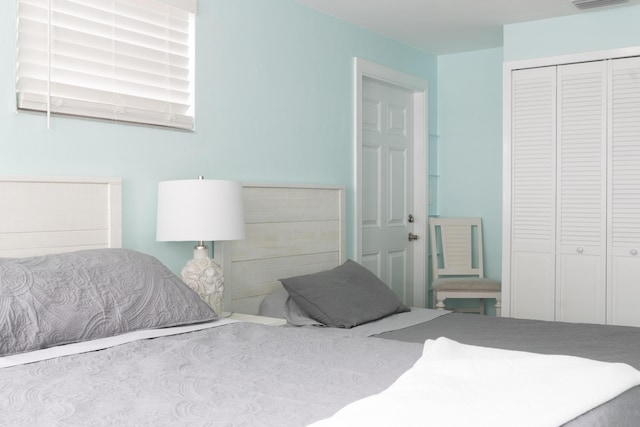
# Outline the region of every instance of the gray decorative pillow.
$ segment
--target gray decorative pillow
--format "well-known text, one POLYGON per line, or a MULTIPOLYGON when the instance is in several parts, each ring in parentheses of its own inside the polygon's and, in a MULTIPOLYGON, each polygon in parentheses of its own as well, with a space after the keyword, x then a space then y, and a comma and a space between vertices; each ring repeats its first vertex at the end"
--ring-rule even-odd
POLYGON ((280 280, 290 296, 307 315, 327 326, 349 328, 385 317, 396 313, 410 311, 376 275, 352 260, 348 260, 343 264, 334 269, 318 273, 288 278, 280 280))
POLYGON ((268 317, 285 318, 289 325, 298 326, 324 326, 317 321, 307 316, 304 312, 289 295, 287 291, 282 287, 279 288, 265 297, 259 307, 259 315, 268 317))
POLYGON ((117 335, 136 330, 175 326, 214 320, 218 316, 202 300, 177 277, 155 258, 132 250, 120 249, 99 249, 28 258, 0 259, 0 356, 15 354, 70 343, 117 335))

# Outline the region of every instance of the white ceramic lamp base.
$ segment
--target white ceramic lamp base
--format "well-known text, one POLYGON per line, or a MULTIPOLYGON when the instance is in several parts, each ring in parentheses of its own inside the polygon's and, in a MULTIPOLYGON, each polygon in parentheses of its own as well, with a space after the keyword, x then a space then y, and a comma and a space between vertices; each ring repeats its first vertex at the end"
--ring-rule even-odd
POLYGON ((187 262, 181 273, 183 281, 193 290, 218 314, 223 314, 223 304, 224 282, 222 271, 220 267, 214 260, 209 257, 209 251, 207 246, 196 246, 194 250, 194 258, 187 262))

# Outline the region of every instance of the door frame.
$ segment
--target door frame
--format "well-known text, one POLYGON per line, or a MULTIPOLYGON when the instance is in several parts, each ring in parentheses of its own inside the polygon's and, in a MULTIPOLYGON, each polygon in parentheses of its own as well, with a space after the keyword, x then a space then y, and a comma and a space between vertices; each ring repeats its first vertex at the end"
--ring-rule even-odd
POLYGON ((354 231, 354 240, 356 261, 360 262, 362 258, 362 106, 362 82, 364 77, 395 85, 409 90, 413 93, 414 123, 413 141, 414 147, 413 169, 414 173, 414 231, 420 238, 414 242, 413 295, 412 305, 416 307, 427 307, 427 234, 428 212, 428 149, 427 145, 428 137, 428 81, 354 56, 354 196, 355 200, 354 231))

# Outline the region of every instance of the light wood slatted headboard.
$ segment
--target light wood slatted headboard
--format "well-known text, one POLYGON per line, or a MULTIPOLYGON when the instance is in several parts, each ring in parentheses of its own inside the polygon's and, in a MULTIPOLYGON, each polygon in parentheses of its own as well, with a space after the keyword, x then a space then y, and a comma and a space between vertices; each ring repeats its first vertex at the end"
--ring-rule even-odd
POLYGON ((78 250, 121 246, 122 223, 121 218, 121 182, 119 178, 32 177, 0 177, 0 257, 15 257, 30 256, 78 250))
POLYGON ((265 296, 281 286, 279 279, 297 275, 313 273, 333 268, 346 260, 345 191, 343 187, 329 186, 243 185, 245 211, 246 239, 216 246, 216 256, 221 248, 223 252, 222 257, 215 256, 223 266, 225 278, 225 310, 253 314, 257 314, 260 303, 265 296))

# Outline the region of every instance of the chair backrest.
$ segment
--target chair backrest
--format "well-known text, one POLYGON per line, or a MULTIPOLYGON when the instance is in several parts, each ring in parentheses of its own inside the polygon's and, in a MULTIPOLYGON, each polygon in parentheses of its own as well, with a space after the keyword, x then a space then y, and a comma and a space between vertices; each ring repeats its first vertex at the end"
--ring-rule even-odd
POLYGON ((472 276, 483 277, 482 228, 481 218, 429 218, 430 229, 431 251, 434 280, 444 276, 472 276))

